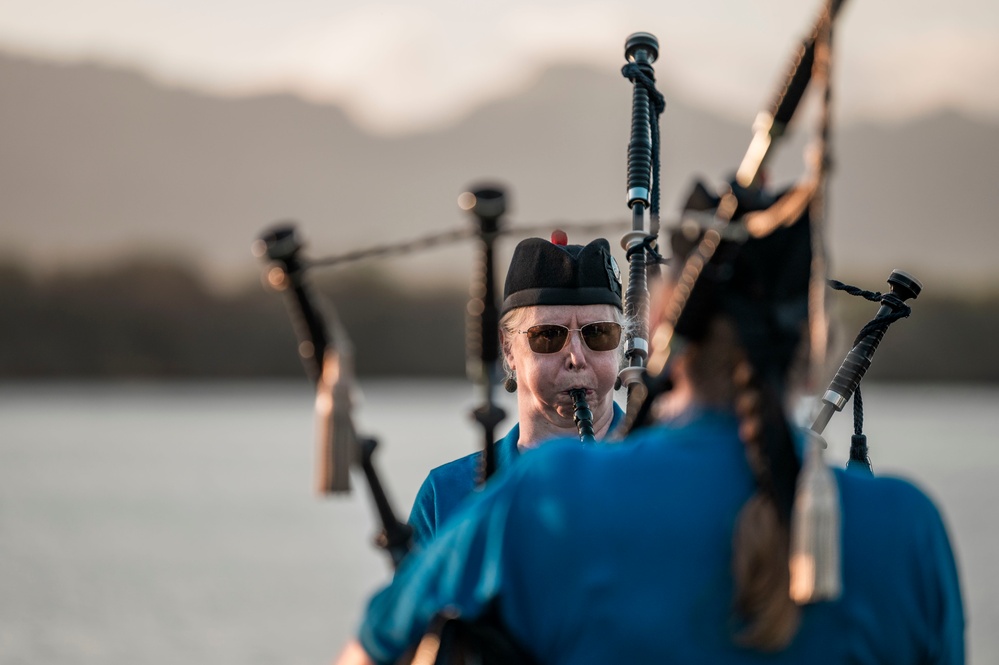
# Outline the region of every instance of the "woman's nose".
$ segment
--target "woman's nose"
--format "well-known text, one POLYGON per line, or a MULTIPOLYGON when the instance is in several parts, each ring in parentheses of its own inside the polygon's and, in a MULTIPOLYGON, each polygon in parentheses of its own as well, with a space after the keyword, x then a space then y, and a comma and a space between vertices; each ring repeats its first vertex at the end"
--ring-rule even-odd
POLYGON ((575 368, 585 367, 586 363, 586 347, 580 331, 576 330, 571 332, 564 348, 569 366, 575 368))

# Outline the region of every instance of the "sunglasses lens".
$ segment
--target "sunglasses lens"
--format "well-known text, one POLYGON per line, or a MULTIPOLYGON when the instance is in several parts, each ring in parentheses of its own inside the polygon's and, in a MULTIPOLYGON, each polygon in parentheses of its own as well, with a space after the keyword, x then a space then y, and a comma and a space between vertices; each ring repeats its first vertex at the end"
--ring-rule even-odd
POLYGON ((527 331, 527 336, 530 348, 536 353, 545 354, 556 353, 564 347, 569 332, 568 328, 552 324, 532 326, 527 331))
MULTIPOLYGON (((543 354, 549 354, 558 352, 564 348, 569 334, 571 330, 564 326, 553 324, 544 324, 531 327, 526 331, 530 348, 536 353, 543 354)), ((596 322, 584 326, 580 329, 581 337, 588 348, 594 351, 610 351, 616 349, 620 342, 622 331, 621 325, 613 322, 596 322)))
POLYGON ((598 322, 582 326, 581 333, 584 341, 591 350, 598 351, 608 351, 616 349, 620 342, 621 334, 622 330, 619 324, 612 322, 598 322))

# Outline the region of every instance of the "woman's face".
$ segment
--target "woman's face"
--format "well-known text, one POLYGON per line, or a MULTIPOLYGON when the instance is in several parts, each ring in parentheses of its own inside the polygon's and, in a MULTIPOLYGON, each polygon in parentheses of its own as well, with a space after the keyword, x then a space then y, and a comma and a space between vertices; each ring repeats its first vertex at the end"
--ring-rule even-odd
MULTIPOLYGON (((516 373, 518 388, 518 402, 521 418, 543 418, 560 427, 569 427, 573 425, 574 400, 568 395, 570 390, 581 388, 585 390, 588 404, 595 414, 611 408, 619 361, 619 350, 594 351, 587 347, 578 331, 573 330, 563 348, 555 353, 542 354, 531 351, 526 334, 503 332, 503 349, 508 364, 516 373)), ((523 308, 519 319, 512 320, 517 330, 526 330, 532 326, 543 324, 558 324, 576 330, 589 323, 619 320, 612 305, 586 305, 582 306, 535 306, 523 308)))

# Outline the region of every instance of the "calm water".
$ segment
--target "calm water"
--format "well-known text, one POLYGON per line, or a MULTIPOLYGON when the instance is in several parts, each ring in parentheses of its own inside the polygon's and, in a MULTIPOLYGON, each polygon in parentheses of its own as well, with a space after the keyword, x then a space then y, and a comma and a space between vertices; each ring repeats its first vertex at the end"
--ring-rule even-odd
MULTIPOLYGON (((318 499, 311 495, 312 398, 303 381, 255 384, 0 385, 0 663, 13 664, 308 663, 328 662, 352 631, 366 595, 389 575, 387 561, 368 544, 375 530, 364 487, 344 498, 318 499)), ((876 473, 903 473, 919 482, 942 505, 956 543, 970 621, 969 644, 972 663, 999 663, 999 532, 994 510, 999 501, 999 389, 875 386, 866 388, 867 427, 876 473)), ((379 458, 394 503, 404 514, 428 468, 474 449, 480 439, 467 414, 477 400, 464 382, 368 382, 359 418, 360 429, 381 439, 379 458)), ((839 414, 827 430, 832 460, 844 460, 849 446, 850 417, 839 414)))

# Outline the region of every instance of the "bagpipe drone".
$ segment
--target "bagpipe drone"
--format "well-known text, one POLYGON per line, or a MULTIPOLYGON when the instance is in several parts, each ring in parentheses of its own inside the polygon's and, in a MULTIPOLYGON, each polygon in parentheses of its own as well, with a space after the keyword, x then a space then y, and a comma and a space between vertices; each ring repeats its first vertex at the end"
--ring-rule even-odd
MULTIPOLYGON (((888 278, 889 293, 868 291, 827 279, 823 229, 826 185, 830 167, 831 79, 833 25, 845 0, 826 0, 810 32, 795 51, 782 83, 768 108, 757 116, 752 140, 733 178, 715 194, 699 181, 694 183, 672 242, 689 243, 678 281, 652 344, 654 352, 642 377, 647 395, 635 409, 629 399, 628 418, 623 427, 624 434, 648 422, 655 399, 670 388, 668 367, 672 342, 682 315, 697 320, 697 305, 688 302, 695 286, 707 271, 732 271, 731 261, 710 265, 720 247, 753 242, 769 246, 760 253, 782 264, 783 273, 806 272, 809 289, 795 300, 789 294, 783 294, 782 308, 806 306, 810 355, 809 370, 813 375, 821 371, 827 351, 826 287, 882 303, 875 317, 862 328, 823 396, 809 432, 820 438, 833 413, 838 412, 854 398, 854 427, 848 468, 871 472, 866 438, 863 434, 863 407, 860 384, 889 325, 911 313, 906 301, 918 297, 922 287, 918 279, 901 270, 893 270, 888 278), (811 160, 802 179, 777 194, 764 187, 764 169, 810 88, 816 88, 822 102, 818 126, 810 151, 811 160)), ((751 324, 741 331, 750 350, 773 355, 788 351, 778 324, 766 329, 751 324)))
MULTIPOLYGON (((732 180, 716 192, 698 181, 693 187, 671 240, 688 243, 678 282, 653 340, 649 340, 649 284, 659 278, 663 263, 660 240, 659 117, 666 105, 656 86, 653 66, 659 55, 655 36, 638 32, 626 38, 623 74, 634 86, 627 164, 626 201, 631 214, 631 227, 621 238, 629 265, 624 310, 631 323, 618 384, 627 389, 627 411, 619 436, 650 423, 655 400, 670 389, 669 362, 675 334, 680 336, 695 284, 718 271, 720 252, 746 242, 766 242, 789 270, 808 270, 808 291, 794 306, 807 306, 813 369, 826 354, 825 292, 828 286, 881 303, 877 314, 861 330, 824 395, 810 430, 820 436, 833 415, 854 399, 854 430, 848 467, 870 473, 860 384, 889 325, 910 312, 906 302, 918 296, 920 281, 902 271, 893 271, 888 279, 890 291, 884 295, 827 280, 823 236, 825 186, 829 170, 832 33, 843 0, 826 0, 808 37, 799 45, 771 106, 758 116, 750 145, 732 180), (764 185, 763 170, 810 87, 818 89, 822 103, 812 160, 801 180, 780 192, 772 192, 764 185), (783 255, 784 248, 807 245, 807 252, 783 255)), ((259 237, 253 251, 267 263, 266 283, 285 293, 306 374, 316 387, 316 491, 325 494, 350 491, 350 467, 359 468, 369 487, 383 527, 378 542, 397 567, 411 548, 411 529, 396 517, 373 463, 376 440, 357 432, 352 415, 355 389, 351 343, 331 304, 319 305, 307 278, 312 269, 370 257, 411 252, 474 237, 479 258, 471 289, 467 332, 468 376, 477 384, 482 403, 472 412, 483 431, 480 482, 485 482, 496 468, 492 445, 496 427, 506 415, 494 400, 499 380, 498 306, 494 260, 494 244, 503 236, 551 229, 553 225, 511 227, 505 224, 506 193, 496 185, 485 183, 460 196, 458 204, 476 220, 473 226, 324 259, 308 259, 294 225, 277 224, 259 237)), ((485 662, 523 662, 527 658, 487 621, 471 625, 442 618, 433 634, 435 647, 424 662, 461 662, 461 654, 475 653, 485 662)), ((580 440, 593 440, 591 416, 583 394, 574 396, 580 440)), ((572 226, 580 231, 619 226, 620 222, 572 226)))

